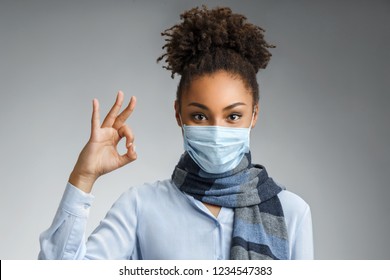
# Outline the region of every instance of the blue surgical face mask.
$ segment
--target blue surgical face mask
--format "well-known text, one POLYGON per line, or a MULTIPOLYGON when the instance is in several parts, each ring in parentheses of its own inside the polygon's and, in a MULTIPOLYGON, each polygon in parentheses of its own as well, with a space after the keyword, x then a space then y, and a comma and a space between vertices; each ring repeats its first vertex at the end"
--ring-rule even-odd
POLYGON ((250 144, 250 131, 252 126, 254 115, 253 113, 251 124, 248 128, 225 127, 219 126, 194 126, 182 125, 183 130, 184 148, 201 169, 208 173, 218 174, 226 172, 231 170, 238 166, 245 154, 249 152, 250 144))

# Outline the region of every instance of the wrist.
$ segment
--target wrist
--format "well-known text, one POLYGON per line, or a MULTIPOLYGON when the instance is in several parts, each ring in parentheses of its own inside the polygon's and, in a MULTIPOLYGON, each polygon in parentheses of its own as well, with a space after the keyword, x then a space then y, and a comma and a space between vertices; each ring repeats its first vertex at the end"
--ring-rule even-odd
POLYGON ((90 193, 92 189, 93 185, 97 179, 97 177, 90 176, 80 173, 75 170, 73 170, 69 177, 69 183, 86 193, 90 193))

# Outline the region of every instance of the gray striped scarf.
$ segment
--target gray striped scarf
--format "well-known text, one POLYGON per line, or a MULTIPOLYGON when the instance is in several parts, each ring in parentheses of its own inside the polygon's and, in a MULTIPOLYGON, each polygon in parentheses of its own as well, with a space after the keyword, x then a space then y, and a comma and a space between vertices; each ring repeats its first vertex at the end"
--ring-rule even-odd
POLYGON ((235 169, 222 174, 212 174, 203 172, 188 154, 184 152, 172 175, 172 179, 175 185, 182 191, 203 202, 224 207, 234 208, 234 217, 230 259, 288 259, 288 235, 282 207, 277 195, 282 189, 268 175, 266 170, 262 165, 251 165, 251 156, 249 152, 235 169))

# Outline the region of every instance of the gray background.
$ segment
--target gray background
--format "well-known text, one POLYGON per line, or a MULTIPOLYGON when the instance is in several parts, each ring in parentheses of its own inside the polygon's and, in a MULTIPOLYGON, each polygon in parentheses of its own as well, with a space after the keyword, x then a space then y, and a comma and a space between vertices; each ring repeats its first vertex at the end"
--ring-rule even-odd
POLYGON ((0 207, 0 259, 36 259, 39 250, 38 235, 49 226, 57 208, 70 172, 89 135, 92 98, 100 99, 103 116, 113 103, 117 90, 122 89, 128 99, 132 94, 137 96, 138 104, 128 123, 134 131, 139 160, 98 180, 93 192, 96 197, 88 225, 89 234, 120 194, 131 186, 169 177, 182 151, 181 132, 174 119, 173 103, 178 79, 170 79, 170 74, 155 62, 164 42, 160 32, 176 23, 184 10, 205 3, 210 7, 225 5, 247 16, 250 21, 265 28, 268 41, 277 45, 268 68, 259 74, 261 97, 261 114, 251 140, 254 161, 267 165, 270 175, 311 204, 314 228, 315 254, 316 259, 390 259, 389 176, 390 172, 389 123, 390 1, 383 1, 123 1, 6 1, 0 0, 0 124, 1 134, 0 157, 1 186, 0 207))

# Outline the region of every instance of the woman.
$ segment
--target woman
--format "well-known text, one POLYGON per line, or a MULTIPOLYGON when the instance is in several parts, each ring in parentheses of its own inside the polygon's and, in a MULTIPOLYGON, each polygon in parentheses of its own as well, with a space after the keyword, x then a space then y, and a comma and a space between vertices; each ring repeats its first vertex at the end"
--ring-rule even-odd
POLYGON ((257 123, 259 94, 256 73, 267 66, 271 55, 267 48, 273 47, 264 40, 262 29, 247 22, 244 16, 232 13, 229 8, 218 8, 210 10, 204 7, 192 9, 181 15, 182 22, 163 33, 167 38, 166 51, 158 60, 165 60, 171 73, 181 75, 175 103, 176 120, 183 133, 185 151, 169 179, 131 188, 118 199, 97 228, 86 241, 84 237, 89 208, 92 201, 91 190, 98 177, 136 160, 137 156, 134 146, 134 136, 125 122, 136 106, 136 100, 133 96, 127 107, 120 113, 124 98, 123 92, 119 92, 115 103, 105 119, 100 124, 99 102, 93 99, 92 127, 90 139, 82 151, 71 175, 57 213, 50 228, 40 235, 41 246, 40 259, 307 259, 313 258, 311 218, 310 208, 301 198, 278 185, 269 177, 264 166, 252 164, 249 143, 250 131, 257 123), (118 155, 117 145, 122 137, 126 138, 127 154, 118 155))

